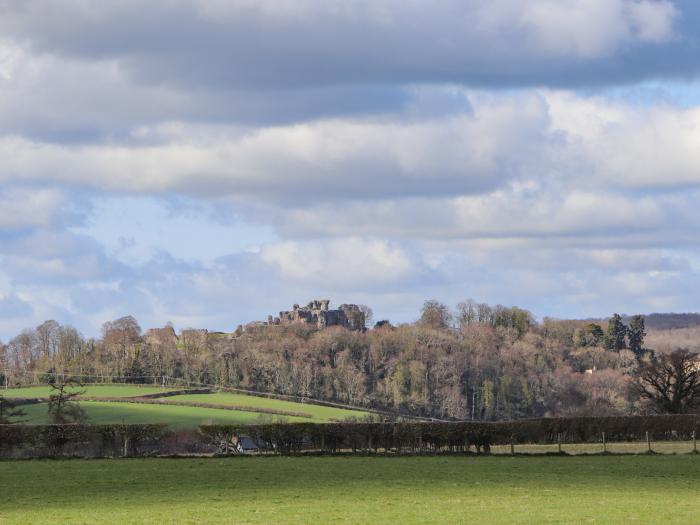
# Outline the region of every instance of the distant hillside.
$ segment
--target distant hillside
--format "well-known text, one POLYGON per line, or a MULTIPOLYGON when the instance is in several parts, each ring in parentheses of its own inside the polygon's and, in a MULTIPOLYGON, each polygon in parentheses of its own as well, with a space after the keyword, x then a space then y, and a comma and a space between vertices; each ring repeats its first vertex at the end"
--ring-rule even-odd
MULTIPOLYGON (((658 330, 662 330, 686 328, 700 326, 700 313, 653 313, 644 316, 647 329, 658 330)), ((624 322, 628 322, 631 316, 624 316, 624 322)))
MULTIPOLYGON (((700 313, 653 313, 644 315, 646 330, 667 330, 700 327, 700 313)), ((579 321, 600 323, 605 324, 609 318, 587 318, 579 321)), ((621 314, 624 323, 628 324, 633 315, 621 314)))

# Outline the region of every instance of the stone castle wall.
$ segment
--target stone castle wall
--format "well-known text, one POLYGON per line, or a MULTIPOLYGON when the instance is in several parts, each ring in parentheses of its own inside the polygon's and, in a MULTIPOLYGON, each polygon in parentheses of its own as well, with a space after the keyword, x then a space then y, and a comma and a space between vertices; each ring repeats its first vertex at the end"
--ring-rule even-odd
POLYGON ((291 311, 281 311, 277 317, 268 316, 268 324, 281 324, 302 323, 314 325, 320 328, 335 326, 339 326, 353 330, 364 330, 365 326, 365 316, 359 306, 352 304, 343 304, 337 309, 329 309, 330 300, 314 300, 308 303, 306 307, 301 307, 296 303, 291 311))

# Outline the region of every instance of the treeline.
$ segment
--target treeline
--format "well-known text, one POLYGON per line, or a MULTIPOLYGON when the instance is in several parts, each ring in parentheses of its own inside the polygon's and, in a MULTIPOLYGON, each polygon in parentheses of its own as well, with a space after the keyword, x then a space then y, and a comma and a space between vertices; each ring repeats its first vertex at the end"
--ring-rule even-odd
POLYGON ((85 338, 75 329, 50 321, 21 333, 0 347, 0 380, 10 385, 44 383, 69 376, 89 382, 160 383, 230 387, 310 398, 445 419, 499 420, 550 416, 598 416, 628 414, 641 411, 640 396, 629 386, 638 368, 650 354, 644 347, 644 319, 635 317, 625 325, 619 315, 602 324, 546 319, 538 324, 527 310, 466 301, 453 310, 436 301, 426 301, 418 322, 397 326, 381 320, 374 329, 358 333, 340 328, 319 329, 304 324, 252 327, 240 333, 227 334, 188 329, 177 334, 172 326, 144 331, 132 316, 105 323, 100 338, 85 338))

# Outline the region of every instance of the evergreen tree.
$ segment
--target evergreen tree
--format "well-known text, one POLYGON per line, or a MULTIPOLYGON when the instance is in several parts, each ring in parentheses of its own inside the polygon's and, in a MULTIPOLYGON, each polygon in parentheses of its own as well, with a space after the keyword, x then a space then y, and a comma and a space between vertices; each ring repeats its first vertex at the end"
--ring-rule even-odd
POLYGON ((620 315, 616 313, 609 319, 607 330, 605 336, 605 346, 608 351, 619 351, 625 348, 625 338, 627 334, 627 328, 624 324, 620 315))
POLYGON ((637 359, 641 358, 644 352, 644 337, 646 336, 644 316, 639 315, 635 315, 630 321, 627 333, 629 348, 636 355, 637 359))
POLYGON ((48 413, 50 422, 54 424, 83 423, 86 418, 85 414, 74 398, 84 394, 86 390, 79 390, 83 385, 77 381, 69 378, 64 380, 62 377, 57 379, 55 383, 50 385, 52 390, 48 403, 48 413))

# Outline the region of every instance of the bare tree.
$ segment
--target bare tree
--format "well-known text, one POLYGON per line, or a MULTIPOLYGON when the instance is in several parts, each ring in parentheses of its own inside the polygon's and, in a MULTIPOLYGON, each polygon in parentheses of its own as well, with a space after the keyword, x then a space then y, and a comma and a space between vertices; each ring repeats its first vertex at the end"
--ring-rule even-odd
POLYGON ((430 328, 436 329, 447 328, 451 320, 451 315, 448 307, 444 304, 436 300, 426 300, 422 308, 421 313, 420 324, 424 325, 430 328))
POLYGON ((58 339, 60 327, 59 323, 53 320, 48 320, 39 325, 35 330, 39 353, 43 357, 52 357, 56 354, 58 346, 58 339))
POLYGON ((469 298, 468 300, 458 303, 457 308, 457 312, 456 316, 460 327, 464 327, 469 326, 476 322, 477 318, 477 306, 476 302, 469 298))
POLYGON ((373 311, 370 306, 364 305, 359 305, 359 309, 364 315, 365 326, 371 326, 371 323, 373 319, 373 311))
POLYGON ((700 406, 700 361, 697 354, 693 353, 686 349, 677 349, 671 353, 658 356, 650 362, 640 366, 634 385, 635 390, 641 398, 648 401, 654 411, 660 413, 674 413, 679 414, 686 413, 700 406))
POLYGON ((133 316, 126 316, 113 321, 104 323, 102 328, 103 336, 103 342, 108 351, 114 355, 117 366, 117 375, 123 376, 127 364, 127 360, 135 354, 135 349, 140 341, 141 337, 141 328, 136 320, 133 316))

